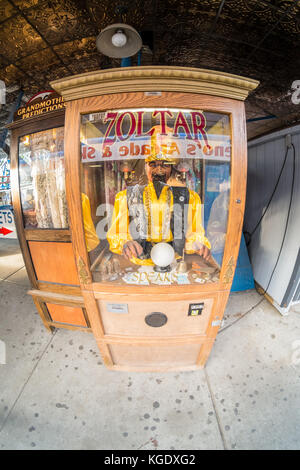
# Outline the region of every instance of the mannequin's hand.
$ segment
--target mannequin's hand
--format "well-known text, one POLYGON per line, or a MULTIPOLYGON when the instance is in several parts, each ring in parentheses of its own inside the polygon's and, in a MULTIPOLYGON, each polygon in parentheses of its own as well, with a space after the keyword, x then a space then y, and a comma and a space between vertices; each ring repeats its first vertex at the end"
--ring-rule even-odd
POLYGON ((143 253, 143 249, 141 245, 138 242, 134 241, 127 241, 123 246, 122 254, 129 260, 133 257, 138 257, 143 253))
POLYGON ((193 247, 197 254, 198 254, 204 258, 206 260, 208 260, 210 256, 211 252, 210 249, 203 244, 199 242, 195 242, 193 246, 193 247))

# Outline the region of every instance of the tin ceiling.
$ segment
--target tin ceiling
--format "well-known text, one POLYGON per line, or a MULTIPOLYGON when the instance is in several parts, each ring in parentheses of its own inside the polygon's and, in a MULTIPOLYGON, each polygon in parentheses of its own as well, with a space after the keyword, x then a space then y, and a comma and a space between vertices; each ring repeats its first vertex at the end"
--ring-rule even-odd
MULTIPOLYGON (((0 79, 5 81, 7 90, 6 105, 2 105, 0 112, 0 123, 2 127, 7 123, 12 105, 17 101, 21 87, 24 91, 23 103, 36 92, 49 89, 49 81, 62 77, 103 68, 120 67, 120 61, 103 56, 96 50, 95 38, 103 28, 120 20, 116 8, 121 5, 128 6, 128 12, 122 19, 138 30, 143 37, 142 65, 173 65, 215 69, 260 80, 260 86, 248 98, 246 103, 248 138, 300 121, 300 104, 293 104, 291 93, 292 83, 300 78, 300 0, 150 0, 146 1, 132 0, 0 0, 0 79)), ((136 56, 131 63, 136 66, 136 56)))

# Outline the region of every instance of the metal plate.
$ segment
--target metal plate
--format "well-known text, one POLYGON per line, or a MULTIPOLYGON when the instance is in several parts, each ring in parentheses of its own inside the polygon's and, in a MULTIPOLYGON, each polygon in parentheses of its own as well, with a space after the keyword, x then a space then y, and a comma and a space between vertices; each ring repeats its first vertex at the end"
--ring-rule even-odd
POLYGON ((128 312, 128 304, 118 303, 106 303, 106 308, 108 312, 112 313, 116 313, 127 314, 128 312))
POLYGON ((160 312, 151 312, 153 313, 149 314, 145 317, 145 321, 148 326, 155 327, 161 327, 167 323, 168 319, 168 317, 164 314, 160 312))

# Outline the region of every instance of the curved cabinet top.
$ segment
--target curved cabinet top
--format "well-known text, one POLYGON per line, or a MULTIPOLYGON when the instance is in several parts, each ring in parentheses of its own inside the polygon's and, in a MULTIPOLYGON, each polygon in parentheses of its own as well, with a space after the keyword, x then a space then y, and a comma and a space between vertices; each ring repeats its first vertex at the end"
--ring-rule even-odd
POLYGON ((150 91, 169 91, 197 93, 224 97, 243 101, 247 98, 248 94, 258 86, 259 82, 253 79, 246 78, 222 72, 203 69, 168 66, 163 67, 159 66, 138 66, 136 67, 126 67, 93 71, 56 80, 50 83, 53 89, 63 96, 64 100, 68 101, 100 95, 125 92, 150 91))

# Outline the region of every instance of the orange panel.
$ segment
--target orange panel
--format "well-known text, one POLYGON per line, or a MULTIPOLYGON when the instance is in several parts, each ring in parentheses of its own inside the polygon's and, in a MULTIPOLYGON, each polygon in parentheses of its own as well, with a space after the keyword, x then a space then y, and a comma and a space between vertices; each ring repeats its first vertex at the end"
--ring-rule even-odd
POLYGON ((54 304, 46 303, 48 309, 51 317, 53 321, 58 322, 71 324, 81 326, 87 326, 83 313, 81 308, 65 306, 54 304))
POLYGON ((38 280, 59 283, 75 285, 79 285, 79 282, 71 243, 51 242, 29 241, 28 243, 32 259, 38 280))

